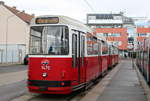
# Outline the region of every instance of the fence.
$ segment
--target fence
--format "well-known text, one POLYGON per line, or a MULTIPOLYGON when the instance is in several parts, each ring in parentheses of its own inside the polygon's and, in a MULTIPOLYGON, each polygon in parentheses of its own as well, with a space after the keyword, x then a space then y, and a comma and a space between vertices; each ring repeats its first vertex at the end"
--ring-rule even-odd
POLYGON ((10 46, 10 44, 6 46, 7 45, 1 44, 0 45, 0 64, 11 63, 22 63, 24 58, 26 54, 26 45, 22 44, 11 44, 10 46))

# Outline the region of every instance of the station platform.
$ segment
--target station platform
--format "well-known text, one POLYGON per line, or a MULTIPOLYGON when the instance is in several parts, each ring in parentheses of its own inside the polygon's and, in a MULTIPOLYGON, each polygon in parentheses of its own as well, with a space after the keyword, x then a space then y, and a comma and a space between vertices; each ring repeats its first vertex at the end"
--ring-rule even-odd
POLYGON ((81 101, 148 101, 146 96, 145 93, 144 88, 142 88, 140 81, 136 72, 135 68, 132 67, 132 61, 128 59, 129 60, 122 60, 119 65, 112 70, 112 73, 111 73, 104 78, 104 80, 103 80, 86 95, 81 101))

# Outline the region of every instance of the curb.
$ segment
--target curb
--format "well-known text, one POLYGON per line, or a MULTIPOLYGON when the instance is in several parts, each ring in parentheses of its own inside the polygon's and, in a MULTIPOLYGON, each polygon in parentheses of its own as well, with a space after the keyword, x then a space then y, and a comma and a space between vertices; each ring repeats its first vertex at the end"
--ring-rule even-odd
POLYGON ((135 63, 134 64, 134 65, 136 72, 138 76, 138 78, 141 84, 144 89, 146 97, 147 97, 147 101, 150 101, 150 90, 149 86, 145 80, 143 76, 139 70, 135 63))

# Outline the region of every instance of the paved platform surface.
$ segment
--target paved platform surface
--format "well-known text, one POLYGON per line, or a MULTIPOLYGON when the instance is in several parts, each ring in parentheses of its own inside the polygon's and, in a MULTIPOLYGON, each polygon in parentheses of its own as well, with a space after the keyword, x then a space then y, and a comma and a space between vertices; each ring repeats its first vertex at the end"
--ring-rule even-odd
POLYGON ((147 101, 146 94, 145 96, 144 90, 141 85, 140 83, 137 75, 135 69, 132 68, 132 64, 131 60, 123 60, 121 63, 119 71, 118 71, 112 79, 110 83, 107 86, 102 94, 100 95, 99 96, 96 101, 147 101))

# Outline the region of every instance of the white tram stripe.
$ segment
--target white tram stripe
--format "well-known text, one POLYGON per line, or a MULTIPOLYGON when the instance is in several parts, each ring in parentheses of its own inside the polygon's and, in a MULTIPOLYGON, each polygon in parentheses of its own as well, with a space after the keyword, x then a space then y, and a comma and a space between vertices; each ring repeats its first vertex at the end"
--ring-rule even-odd
POLYGON ((43 58, 41 57, 46 58, 72 58, 72 56, 70 56, 68 55, 69 56, 64 55, 66 56, 62 55, 61 56, 55 55, 57 56, 53 55, 29 55, 29 57, 35 57, 36 58, 40 57, 43 58))

